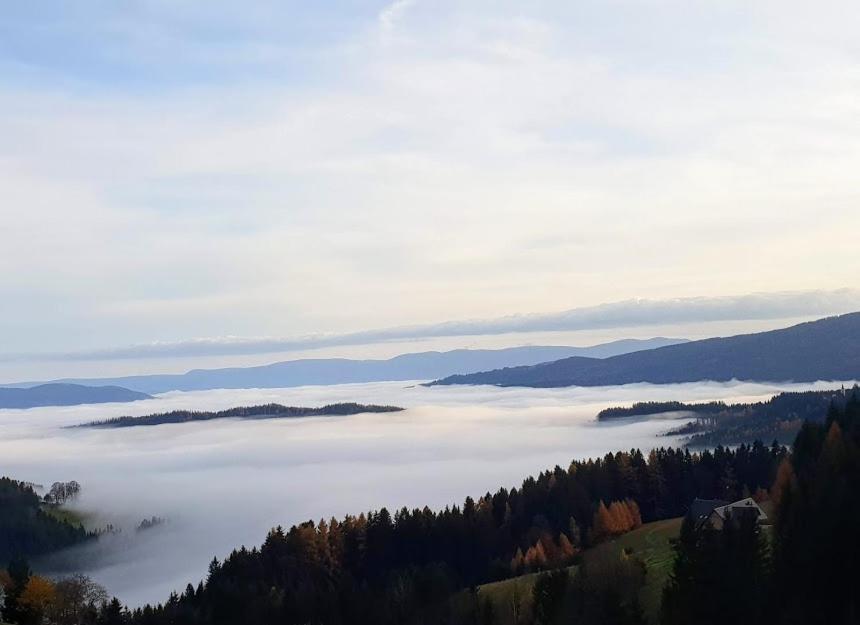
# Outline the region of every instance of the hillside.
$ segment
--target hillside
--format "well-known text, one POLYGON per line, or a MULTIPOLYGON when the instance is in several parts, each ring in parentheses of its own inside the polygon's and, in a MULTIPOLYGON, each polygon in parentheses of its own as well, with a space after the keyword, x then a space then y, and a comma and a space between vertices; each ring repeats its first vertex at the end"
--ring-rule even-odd
MULTIPOLYGON (((593 568, 618 560, 622 557, 622 552, 642 562, 646 568, 645 583, 638 594, 645 617, 651 622, 656 622, 659 611, 662 590, 670 574, 674 555, 672 541, 677 538, 681 527, 682 518, 672 518, 648 523, 615 539, 597 545, 582 552, 580 561, 593 568)), ((527 600, 531 598, 535 581, 541 573, 532 573, 480 586, 477 592, 481 598, 491 601, 500 623, 512 621, 508 619, 513 596, 517 594, 527 600)), ((569 568, 570 574, 576 574, 578 565, 569 568)))
POLYGON ((0 568, 15 556, 33 557, 76 544, 92 537, 78 524, 73 524, 43 510, 41 500, 29 485, 6 477, 0 477, 0 568))
POLYGON ((61 383, 50 383, 27 388, 0 388, 0 409, 23 409, 44 406, 65 406, 85 404, 120 402, 128 402, 152 398, 148 394, 116 386, 86 386, 77 384, 61 383))
MULTIPOLYGON (((220 388, 277 388, 307 385, 322 385, 382 381, 431 380, 457 373, 465 373, 512 366, 530 365, 575 356, 602 358, 683 342, 684 339, 660 338, 647 339, 626 339, 588 347, 546 346, 529 346, 501 349, 461 349, 444 352, 427 352, 403 354, 389 359, 371 360, 358 360, 339 358, 302 359, 279 362, 263 366, 192 370, 183 374, 164 374, 88 379, 64 379, 57 382, 96 385, 112 384, 147 393, 161 393, 175 390, 184 391, 206 390, 220 388)), ((28 386, 35 383, 6 385, 12 387, 28 386)))
POLYGON ((694 341, 601 359, 573 357, 531 366, 506 368, 466 375, 456 375, 438 380, 433 384, 486 384, 504 386, 548 387, 617 385, 644 382, 657 384, 691 382, 704 380, 725 381, 729 380, 810 382, 820 380, 860 380, 860 313, 851 313, 766 332, 694 341))

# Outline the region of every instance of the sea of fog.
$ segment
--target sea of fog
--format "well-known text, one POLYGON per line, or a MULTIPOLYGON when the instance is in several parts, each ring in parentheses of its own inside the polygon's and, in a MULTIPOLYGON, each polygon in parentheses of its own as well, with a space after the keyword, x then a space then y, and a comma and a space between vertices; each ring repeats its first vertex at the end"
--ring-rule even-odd
POLYGON ((91 528, 112 524, 123 531, 35 564, 44 572, 60 574, 82 569, 130 606, 165 600, 170 592, 201 581, 213 556, 222 558, 238 545, 259 545, 270 527, 387 507, 391 509, 429 505, 438 508, 503 487, 519 486, 523 478, 556 465, 567 466, 571 459, 598 456, 610 451, 678 444, 662 434, 678 423, 663 419, 596 422, 595 416, 602 407, 648 400, 760 400, 783 390, 830 388, 833 384, 799 385, 716 383, 549 389, 478 387, 431 387, 399 382, 280 389, 222 390, 166 394, 141 402, 22 410, 0 410, 0 474, 48 486, 54 481, 76 479, 84 490, 73 506, 86 515, 91 528), (177 409, 213 410, 270 402, 311 406, 344 401, 400 405, 407 410, 397 413, 273 420, 228 420, 117 429, 69 429, 64 426, 122 415, 140 415, 177 409), (163 526, 139 532, 134 528, 151 515, 169 519, 163 526))

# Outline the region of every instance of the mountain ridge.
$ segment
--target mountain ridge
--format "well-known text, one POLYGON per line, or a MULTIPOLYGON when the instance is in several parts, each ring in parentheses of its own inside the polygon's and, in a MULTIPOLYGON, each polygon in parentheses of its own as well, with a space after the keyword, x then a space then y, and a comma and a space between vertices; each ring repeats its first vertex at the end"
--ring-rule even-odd
MULTIPOLYGON (((385 381, 431 380, 457 373, 466 373, 512 365, 534 364, 578 354, 586 353, 601 358, 657 346, 682 343, 687 340, 656 337, 648 339, 624 339, 586 347, 546 346, 527 346, 498 349, 464 349, 407 353, 387 359, 367 359, 325 358, 288 360, 260 366, 211 369, 195 369, 179 374, 156 374, 102 378, 68 378, 52 381, 54 383, 91 384, 113 384, 141 392, 154 394, 171 391, 193 391, 220 388, 271 388, 385 381)), ((11 389, 39 384, 34 381, 5 385, 11 389)))
POLYGON ((0 409, 24 409, 49 406, 68 406, 97 403, 127 402, 153 398, 151 395, 115 385, 97 386, 91 386, 69 383, 57 383, 42 384, 25 388, 0 388, 0 409))
POLYGON ((854 380, 860 378, 860 311, 821 319, 771 331, 705 339, 619 355, 603 359, 572 357, 529 366, 503 368, 465 375, 455 375, 433 381, 430 385, 473 384, 537 387, 596 386, 626 384, 643 382, 657 384, 692 382, 706 380, 718 381, 743 380, 766 382, 811 382, 821 380, 854 380))

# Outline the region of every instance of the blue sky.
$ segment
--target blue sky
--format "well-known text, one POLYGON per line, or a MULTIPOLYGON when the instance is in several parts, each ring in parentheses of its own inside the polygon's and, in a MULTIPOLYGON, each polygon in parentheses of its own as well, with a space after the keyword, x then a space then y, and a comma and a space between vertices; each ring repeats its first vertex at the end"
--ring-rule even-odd
POLYGON ((88 351, 140 344, 234 337, 291 337, 565 310, 620 301, 856 288, 860 267, 857 245, 860 156, 860 46, 853 28, 860 17, 857 3, 624 1, 610 2, 399 2, 140 2, 14 3, 0 17, 0 183, 2 221, 0 337, 3 353, 88 351))

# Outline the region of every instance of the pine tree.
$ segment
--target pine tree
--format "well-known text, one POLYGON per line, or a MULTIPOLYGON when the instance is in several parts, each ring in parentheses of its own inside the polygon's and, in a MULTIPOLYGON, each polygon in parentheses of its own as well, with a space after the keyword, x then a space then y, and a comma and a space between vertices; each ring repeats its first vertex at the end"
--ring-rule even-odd
POLYGON ((575 547, 580 548, 582 545, 582 532, 580 527, 575 518, 571 516, 568 524, 570 540, 575 547))
POLYGON ((568 573, 565 569, 539 575, 533 587, 533 597, 532 601, 535 625, 550 625, 555 622, 562 609, 568 585, 568 573))

